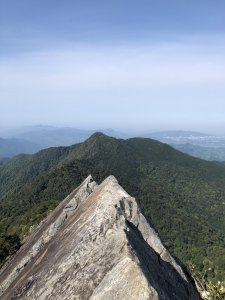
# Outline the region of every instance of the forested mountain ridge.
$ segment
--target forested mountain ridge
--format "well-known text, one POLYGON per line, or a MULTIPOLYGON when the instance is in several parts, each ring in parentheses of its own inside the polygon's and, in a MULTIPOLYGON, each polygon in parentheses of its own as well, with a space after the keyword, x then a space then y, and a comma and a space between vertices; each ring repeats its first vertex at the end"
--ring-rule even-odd
MULTIPOLYGON (((94 134, 95 130, 75 129, 77 128, 64 127, 60 128, 48 126, 42 126, 32 126, 6 132, 1 132, 0 135, 3 134, 3 138, 0 137, 0 163, 2 158, 10 158, 16 155, 22 154, 33 154, 39 151, 50 147, 71 146, 71 145, 83 142, 94 134)), ((224 161, 225 157, 224 136, 216 135, 211 135, 203 133, 188 131, 167 131, 147 133, 145 132, 132 132, 128 133, 116 131, 112 129, 100 129, 99 132, 113 137, 126 139, 138 136, 146 138, 151 138, 170 145, 174 148, 182 152, 201 159, 212 161, 224 161)))
POLYGON ((29 232, 31 226, 35 225, 89 174, 92 174, 99 183, 110 174, 114 175, 130 194, 135 196, 145 216, 157 229, 163 240, 173 253, 186 264, 193 263, 204 276, 216 280, 224 280, 225 258, 225 185, 225 168, 222 164, 204 161, 184 154, 165 144, 150 139, 138 138, 123 140, 112 138, 100 133, 96 133, 83 143, 69 147, 51 148, 41 151, 34 155, 24 155, 16 157, 0 166, 0 191, 1 195, 0 204, 1 251, 0 253, 1 261, 18 247, 21 239, 29 232))

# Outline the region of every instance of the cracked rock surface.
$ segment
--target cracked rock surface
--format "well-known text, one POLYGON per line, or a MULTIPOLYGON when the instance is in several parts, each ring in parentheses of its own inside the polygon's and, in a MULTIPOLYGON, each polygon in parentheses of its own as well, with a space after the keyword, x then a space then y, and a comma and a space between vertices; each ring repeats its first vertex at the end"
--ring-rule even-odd
POLYGON ((74 299, 109 300, 114 299, 133 300, 158 299, 185 300, 200 299, 191 276, 188 272, 180 267, 164 246, 155 231, 149 224, 141 213, 135 200, 120 186, 115 178, 111 176, 98 186, 90 175, 84 182, 65 199, 59 205, 39 226, 31 235, 15 256, 2 270, 0 274, 0 299, 74 299))

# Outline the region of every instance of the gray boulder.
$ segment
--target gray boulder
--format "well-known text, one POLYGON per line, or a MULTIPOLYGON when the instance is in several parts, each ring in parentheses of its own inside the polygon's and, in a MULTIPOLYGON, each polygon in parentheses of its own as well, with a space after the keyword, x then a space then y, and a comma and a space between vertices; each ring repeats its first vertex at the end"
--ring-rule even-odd
POLYGON ((142 214, 135 200, 121 187, 113 176, 108 177, 101 185, 97 185, 90 176, 63 201, 39 226, 31 235, 16 255, 2 270, 0 274, 0 299, 48 299, 111 300, 115 299, 128 300, 163 299, 180 300, 196 300, 200 298, 195 286, 193 279, 187 270, 183 270, 166 249, 155 231, 142 214))

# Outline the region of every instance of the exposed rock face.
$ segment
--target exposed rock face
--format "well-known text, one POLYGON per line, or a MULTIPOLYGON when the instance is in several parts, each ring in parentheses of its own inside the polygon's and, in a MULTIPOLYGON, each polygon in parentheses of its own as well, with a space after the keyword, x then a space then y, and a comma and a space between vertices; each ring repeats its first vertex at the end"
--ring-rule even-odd
POLYGON ((8 265, 0 273, 0 299, 74 299, 109 300, 114 299, 133 300, 161 299, 182 300, 199 299, 191 276, 178 265, 163 245, 153 228, 149 225, 139 209, 135 200, 126 193, 113 176, 108 177, 99 187, 89 176, 81 185, 64 200, 48 218, 43 221, 8 265))

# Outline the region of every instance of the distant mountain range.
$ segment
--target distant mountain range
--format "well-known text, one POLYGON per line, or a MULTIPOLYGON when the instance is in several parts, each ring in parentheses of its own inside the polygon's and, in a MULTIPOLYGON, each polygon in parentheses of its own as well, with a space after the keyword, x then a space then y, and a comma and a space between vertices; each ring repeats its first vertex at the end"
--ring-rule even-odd
MULTIPOLYGON (((60 128, 49 126, 34 126, 32 127, 27 127, 9 132, 3 136, 5 138, 0 138, 0 159, 14 156, 21 153, 28 154, 32 154, 40 150, 51 147, 65 146, 69 146, 74 144, 83 142, 93 134, 96 130, 85 130, 68 127, 60 128)), ((183 152, 193 156, 208 160, 225 161, 225 137, 190 131, 164 131, 149 133, 125 133, 113 130, 114 129, 101 129, 97 131, 113 137, 126 139, 137 136, 151 138, 166 143, 183 152)))
MULTIPOLYGON (((32 130, 21 133, 16 136, 17 138, 25 140, 32 143, 37 143, 42 149, 44 148, 62 146, 70 146, 70 145, 82 142, 88 138, 96 132, 96 130, 87 130, 79 129, 68 127, 61 128, 47 127, 48 128, 41 127, 38 129, 37 127, 32 130)), ((120 138, 119 137, 123 138, 128 135, 123 134, 112 129, 99 129, 98 131, 111 136, 120 138)))
POLYGON ((12 157, 21 153, 30 154, 37 152, 40 149, 38 145, 32 142, 22 139, 16 138, 12 138, 6 139, 0 138, 0 159, 12 157))
MULTIPOLYGON (((83 142, 93 134, 97 131, 94 130, 85 130, 67 127, 63 128, 60 128, 48 126, 34 126, 32 127, 25 127, 24 129, 20 129, 12 131, 4 135, 4 138, 0 138, 0 158, 9 158, 19 154, 32 154, 40 150, 45 149, 50 147, 67 146, 83 142)), ((110 136, 120 138, 125 138, 130 137, 127 135, 120 132, 115 131, 112 129, 100 129, 99 131, 110 136)))

